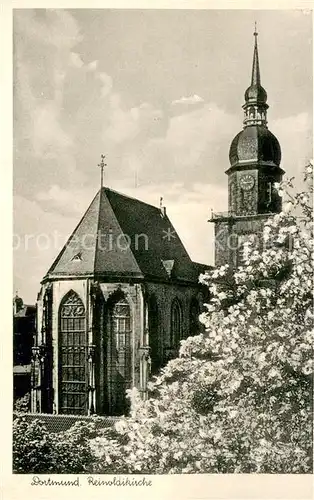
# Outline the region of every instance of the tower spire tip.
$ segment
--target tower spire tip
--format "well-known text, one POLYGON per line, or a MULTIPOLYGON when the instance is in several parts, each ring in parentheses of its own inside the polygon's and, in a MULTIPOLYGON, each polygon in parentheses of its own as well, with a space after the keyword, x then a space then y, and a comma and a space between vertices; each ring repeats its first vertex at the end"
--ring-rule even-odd
POLYGON ((257 26, 257 22, 255 21, 254 25, 255 23, 255 29, 253 34, 256 38, 258 35, 257 26))

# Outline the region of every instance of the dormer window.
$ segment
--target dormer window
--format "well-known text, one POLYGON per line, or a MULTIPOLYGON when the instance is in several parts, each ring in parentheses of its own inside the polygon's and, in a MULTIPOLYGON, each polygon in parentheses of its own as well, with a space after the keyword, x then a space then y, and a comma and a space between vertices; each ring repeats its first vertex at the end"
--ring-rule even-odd
POLYGON ((78 253, 72 257, 71 261, 76 262, 80 262, 82 260, 81 253, 80 251, 79 253, 78 253))

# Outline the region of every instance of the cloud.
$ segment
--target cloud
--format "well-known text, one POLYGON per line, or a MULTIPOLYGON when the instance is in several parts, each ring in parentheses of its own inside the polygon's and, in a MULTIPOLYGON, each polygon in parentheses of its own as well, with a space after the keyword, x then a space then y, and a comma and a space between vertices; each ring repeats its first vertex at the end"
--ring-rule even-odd
POLYGON ((75 188, 71 189, 65 189, 55 184, 50 187, 47 191, 41 191, 36 194, 36 200, 43 202, 47 206, 49 210, 53 210, 57 209, 59 213, 74 215, 75 214, 79 214, 82 216, 84 212, 92 200, 92 199, 96 193, 91 188, 87 189, 79 189, 75 188))
POLYGON ((211 208, 215 207, 216 212, 226 210, 227 202, 227 191, 226 187, 218 187, 213 184, 202 184, 198 182, 193 184, 187 188, 180 182, 173 183, 161 183, 158 185, 131 187, 120 189, 126 194, 158 207, 161 195, 163 198, 163 204, 166 206, 167 214, 174 226, 179 237, 185 246, 192 260, 203 262, 206 264, 213 264, 214 260, 214 225, 208 222, 210 215, 211 208))
POLYGON ((81 57, 78 53, 72 52, 70 54, 70 60, 73 66, 77 68, 81 68, 84 66, 84 62, 82 61, 81 57))
MULTIPOLYGON (((214 103, 206 103, 200 108, 170 117, 146 103, 136 108, 125 110, 120 96, 115 102, 117 115, 111 116, 107 133, 116 144, 116 152, 120 165, 114 174, 120 170, 126 185, 135 182, 135 171, 138 185, 147 185, 164 182, 173 183, 180 179, 187 186, 193 185, 195 177, 206 182, 227 187, 227 177, 225 173, 229 165, 228 152, 233 138, 242 128, 241 117, 227 112, 214 103), (162 126, 158 131, 157 122, 162 122, 162 126)), ((271 129, 279 139, 282 151, 282 168, 287 171, 287 176, 297 175, 301 179, 304 165, 312 154, 312 123, 310 115, 306 112, 277 120, 271 122, 271 129), (290 141, 292 131, 294 140, 290 141)))
POLYGON ((96 70, 98 66, 99 61, 97 60, 95 60, 86 65, 87 72, 88 71, 96 71, 96 70))
POLYGON ((195 169, 197 169, 197 178, 203 178, 205 183, 210 182, 218 183, 225 182, 224 170, 228 167, 228 155, 229 145, 233 136, 237 133, 239 126, 238 118, 226 112, 214 103, 205 105, 201 108, 170 118, 164 135, 159 137, 152 137, 143 145, 138 153, 142 165, 140 176, 143 183, 148 182, 151 177, 157 182, 163 181, 174 182, 176 178, 189 185, 193 184, 195 177, 195 169))
MULTIPOLYGON (((109 95, 112 90, 113 84, 112 79, 109 75, 104 72, 100 72, 97 76, 101 82, 101 97, 105 98, 106 97, 109 95)), ((98 61, 94 61, 92 64, 96 63, 98 61)), ((97 64, 96 66, 94 65, 96 70, 97 64)))
POLYGON ((43 91, 41 97, 35 97, 36 91, 31 82, 32 72, 32 68, 20 60, 17 75, 16 98, 15 102, 18 113, 18 121, 15 122, 14 133, 16 140, 15 144, 16 146, 15 153, 17 157, 21 156, 22 160, 27 161, 22 152, 25 148, 25 140, 29 146, 26 150, 30 154, 41 159, 43 168, 46 160, 56 160, 58 168, 67 167, 62 172, 72 174, 76 169, 74 155, 74 143, 73 138, 64 127, 62 122, 63 102, 63 82, 62 71, 56 66, 54 70, 54 91, 52 99, 46 99, 43 91))
MULTIPOLYGON (((113 53, 103 51, 103 41, 86 17, 63 10, 15 10, 15 66, 14 85, 15 189, 25 197, 15 208, 15 217, 21 231, 39 232, 56 228, 72 231, 94 196, 99 186, 99 156, 101 152, 108 154, 108 166, 105 173, 105 182, 111 187, 158 206, 161 195, 169 215, 192 257, 199 261, 212 262, 213 226, 207 222, 211 207, 216 211, 227 210, 227 177, 224 172, 229 166, 228 152, 232 139, 242 128, 240 107, 234 108, 236 114, 225 110, 233 108, 230 88, 221 85, 215 74, 210 96, 216 94, 222 105, 207 101, 185 89, 196 88, 194 80, 182 85, 178 94, 184 97, 172 101, 174 88, 179 86, 176 70, 190 58, 183 59, 172 76, 165 60, 156 73, 142 64, 141 54, 121 52, 120 41, 116 47, 124 62, 123 70, 113 53), (169 70, 169 80, 165 80, 165 72, 169 70), (85 30, 83 40, 81 27, 85 30)), ((280 141, 282 149, 282 166, 289 176, 300 172, 312 149, 312 123, 308 112, 270 122, 270 127, 280 141)), ((51 263, 54 255, 36 253, 35 249, 29 261, 23 253, 17 263, 20 280, 27 294, 28 282, 37 284, 51 263)), ((208 82, 201 72, 195 74, 199 80, 201 96, 207 92, 208 82)), ((98 33, 104 34, 102 21, 98 33)), ((129 44, 133 51, 136 45, 129 44)))
POLYGON ((82 59, 80 54, 75 52, 71 52, 70 55, 70 62, 73 66, 74 67, 80 69, 84 68, 83 69, 88 72, 94 72, 97 70, 99 62, 98 60, 95 60, 89 63, 85 64, 82 59))
POLYGON ((176 116, 169 116, 166 109, 159 109, 147 102, 132 108, 127 108, 120 95, 112 92, 109 99, 110 108, 103 134, 103 140, 106 145, 110 159, 108 170, 114 171, 114 177, 123 179, 126 186, 130 183, 134 184, 136 175, 138 184, 148 185, 153 182, 157 183, 164 182, 174 183, 178 179, 190 186, 195 181, 195 168, 198 178, 203 177, 204 182, 225 183, 224 171, 228 168, 228 153, 231 140, 238 131, 241 123, 238 117, 227 112, 214 103, 207 103, 200 108, 186 111, 176 116))
POLYGON ((35 201, 31 201, 22 196, 14 196, 14 212, 15 216, 14 221, 13 247, 14 257, 14 286, 19 292, 25 302, 35 303, 36 297, 40 287, 40 282, 43 277, 63 246, 69 235, 73 230, 78 222, 80 217, 77 215, 72 217, 57 213, 53 211, 45 210, 35 201), (24 216, 31 213, 31 217, 24 216), (23 214, 23 217, 18 215, 23 214))
POLYGON ((113 93, 110 98, 109 126, 106 127, 104 131, 104 138, 109 140, 115 144, 119 144, 134 141, 135 139, 141 143, 151 137, 155 137, 159 133, 160 123, 163 116, 162 110, 156 108, 148 103, 141 103, 140 106, 127 109, 124 107, 120 94, 113 93))
MULTIPOLYGON (((162 113, 147 103, 130 109, 126 109, 120 95, 112 94, 113 107, 121 113, 120 117, 125 126, 123 116, 128 116, 130 129, 122 131, 117 127, 115 131, 120 133, 120 142, 124 138, 128 145, 128 154, 122 161, 122 176, 115 175, 110 187, 128 195, 157 206, 162 195, 168 215, 192 259, 207 264, 214 263, 214 225, 209 223, 211 207, 216 211, 223 211, 227 209, 227 179, 224 172, 228 165, 228 148, 233 136, 239 129, 239 119, 225 112, 213 103, 206 105, 203 109, 170 118, 165 134, 157 139, 146 136, 139 149, 131 147, 134 141, 130 141, 130 137, 140 137, 150 124, 152 117, 162 117, 162 113), (139 171, 139 183, 136 187, 127 182, 126 177, 134 170, 139 171), (221 176, 215 183, 215 174, 221 172, 221 176), (220 156, 222 147, 224 157, 220 156), (199 169, 195 177, 195 168, 199 169), (203 176, 204 182, 198 180, 203 176)), ((32 217, 25 220, 20 217, 18 227, 22 231, 38 234, 49 229, 49 235, 55 228, 66 237, 72 231, 90 203, 95 193, 94 189, 64 187, 54 183, 49 189, 40 191, 33 202, 26 200, 20 201, 15 207, 15 213, 31 213, 32 217)), ((283 168, 292 172, 296 162, 304 167, 300 152, 304 150, 304 157, 311 143, 311 121, 306 112, 275 121, 272 128, 281 143, 283 152, 283 168), (294 130, 294 141, 291 141, 291 130, 294 130)), ((37 291, 39 282, 58 252, 56 249, 40 250, 33 246, 31 250, 15 253, 16 269, 16 286, 26 294, 37 291), (23 282, 28 283, 27 291, 23 282)))
MULTIPOLYGON (((173 183, 179 178, 188 185, 194 182, 195 168, 207 183, 212 175, 213 183, 222 182, 227 161, 227 151, 233 134, 238 131, 239 119, 221 109, 214 103, 207 104, 196 94, 176 100, 181 103, 201 103, 202 107, 180 106, 180 115, 171 116, 171 101, 162 108, 145 101, 130 107, 127 94, 116 92, 112 78, 106 71, 99 71, 98 58, 86 65, 82 54, 68 43, 62 51, 49 52, 47 59, 52 67, 52 93, 49 100, 44 96, 37 97, 33 81, 34 73, 34 58, 19 58, 24 74, 19 80, 19 86, 23 87, 22 104, 23 111, 19 110, 19 117, 23 116, 18 137, 27 135, 34 155, 43 160, 42 167, 53 161, 55 173, 49 172, 51 185, 60 184, 60 178, 66 187, 96 179, 98 158, 103 144, 109 156, 108 175, 112 172, 112 178, 123 179, 126 185, 134 184, 136 176, 138 184, 148 185, 155 181, 173 183), (91 151, 95 151, 95 159, 91 157, 91 151), (91 172, 91 161, 96 165, 91 172)), ((73 31, 80 40, 80 31, 78 27, 73 31)), ((63 21, 59 27, 62 33, 64 26, 63 21)), ((40 79, 38 89, 43 85, 40 79)), ((46 53, 43 45, 42 54, 46 53)), ((39 76, 43 78, 42 71, 39 76)))
MULTIPOLYGON (((47 169, 48 162, 54 161, 54 167, 57 175, 72 176, 77 170, 75 158, 74 137, 63 119, 64 109, 64 102, 65 80, 71 67, 77 70, 82 66, 83 62, 79 54, 73 51, 72 47, 82 39, 76 22, 69 12, 61 10, 25 10, 15 12, 15 115, 16 119, 14 125, 16 169, 25 169, 28 162, 37 158, 42 161, 42 169, 47 169)), ((76 173, 75 179, 81 179, 83 175, 76 173)), ((51 170, 47 172, 50 177, 54 175, 51 170)))
POLYGON ((184 97, 184 96, 179 99, 172 101, 171 105, 188 105, 193 104, 202 103, 205 101, 201 97, 195 94, 187 97, 184 97))
POLYGON ((77 23, 72 15, 64 9, 23 9, 15 11, 14 18, 17 27, 20 34, 24 34, 29 39, 38 43, 52 45, 59 49, 70 49, 79 42, 82 38, 79 32, 77 23))
POLYGON ((73 146, 73 142, 70 136, 65 133, 60 124, 60 111, 55 102, 48 102, 44 100, 38 104, 37 104, 33 112, 33 141, 34 151, 36 155, 41 157, 54 156, 62 151, 64 152, 73 146))
POLYGON ((302 173, 305 165, 312 156, 313 145, 312 119, 308 112, 303 112, 296 115, 290 116, 273 121, 271 125, 271 130, 276 136, 280 143, 282 152, 282 157, 281 166, 286 172, 287 177, 295 176, 296 180, 296 187, 301 187, 303 177, 302 173))

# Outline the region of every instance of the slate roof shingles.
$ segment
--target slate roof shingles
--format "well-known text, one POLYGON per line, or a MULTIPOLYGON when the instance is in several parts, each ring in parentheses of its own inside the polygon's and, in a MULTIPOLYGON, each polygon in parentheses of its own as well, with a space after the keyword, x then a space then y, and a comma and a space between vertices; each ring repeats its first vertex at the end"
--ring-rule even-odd
POLYGON ((117 192, 108 188, 101 188, 96 195, 81 220, 49 270, 44 279, 54 277, 69 275, 80 276, 91 275, 115 278, 145 278, 169 281, 170 277, 161 261, 174 260, 174 265, 171 277, 177 280, 196 283, 198 279, 199 269, 192 261, 168 217, 159 208, 117 192), (80 259, 72 259, 79 253, 80 259), (122 234, 127 235, 125 240, 122 234))

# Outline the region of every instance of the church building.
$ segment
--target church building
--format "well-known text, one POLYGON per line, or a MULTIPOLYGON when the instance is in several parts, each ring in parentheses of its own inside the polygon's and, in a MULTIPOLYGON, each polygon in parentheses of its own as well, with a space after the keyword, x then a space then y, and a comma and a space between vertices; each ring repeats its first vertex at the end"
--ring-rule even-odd
POLYGON ((43 279, 37 302, 37 344, 33 350, 33 385, 31 397, 32 412, 80 415, 116 415, 128 413, 127 389, 137 387, 145 398, 148 379, 177 354, 181 340, 200 331, 201 325, 198 320, 207 290, 198 283, 199 274, 207 268, 191 260, 168 217, 164 206, 158 208, 105 187, 101 187, 77 227, 43 279))
POLYGON ((269 130, 267 124, 267 94, 261 83, 257 38, 258 34, 255 29, 254 37, 255 37, 251 83, 245 93, 243 130, 236 135, 231 144, 229 152, 230 166, 226 172, 228 176, 228 211, 221 213, 213 213, 210 221, 215 223, 215 266, 228 264, 232 270, 243 263, 243 245, 250 240, 261 251, 263 225, 268 218, 281 211, 281 199, 274 188, 274 184, 281 181, 284 171, 280 168, 281 152, 278 140, 269 130))
MULTIPOLYGON (((43 279, 37 305, 37 329, 36 344, 33 349, 31 406, 33 412, 79 415, 112 415, 127 414, 128 408, 126 390, 136 386, 145 398, 147 394, 147 380, 177 354, 181 339, 199 333, 201 327, 198 318, 208 290, 199 284, 197 277, 209 267, 192 262, 169 219, 164 207, 155 207, 105 187, 101 187, 77 227, 43 279)), ((227 171, 229 199, 227 212, 212 214, 211 222, 215 223, 215 266, 229 264, 232 269, 241 264, 243 259, 243 244, 251 237, 259 239, 265 220, 281 210, 281 200, 274 188, 274 183, 281 181, 284 171, 280 168, 281 152, 279 142, 267 127, 267 94, 261 84, 256 31, 255 38, 251 84, 245 93, 244 128, 232 141, 229 154, 230 166, 227 171)))

